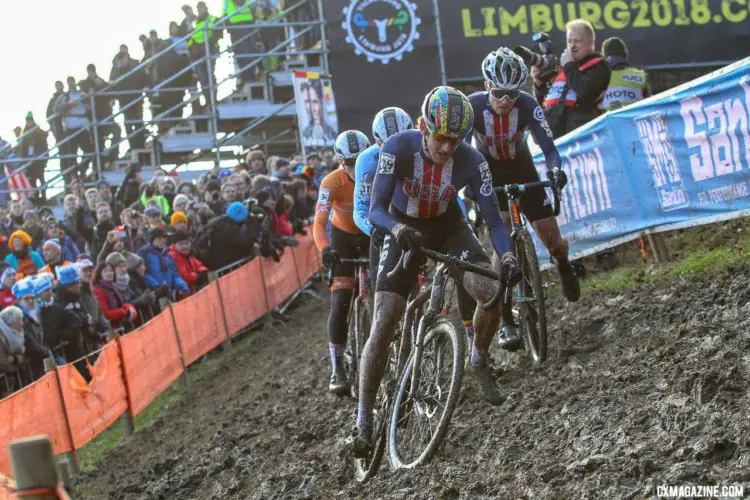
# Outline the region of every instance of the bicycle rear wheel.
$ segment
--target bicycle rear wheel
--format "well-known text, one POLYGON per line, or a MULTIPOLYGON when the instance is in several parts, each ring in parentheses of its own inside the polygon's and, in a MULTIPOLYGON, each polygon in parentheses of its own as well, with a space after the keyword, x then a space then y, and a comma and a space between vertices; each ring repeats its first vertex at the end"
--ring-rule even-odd
POLYGON ((458 398, 463 374, 464 352, 465 341, 459 336, 454 327, 447 319, 438 317, 428 330, 425 336, 421 359, 416 358, 416 349, 413 349, 401 375, 393 404, 388 436, 390 464, 396 469, 404 468, 409 469, 428 462, 434 456, 447 432, 458 398), (411 394, 412 374, 417 363, 419 363, 419 378, 416 393, 411 394))
POLYGON ((519 321, 522 332, 525 350, 536 364, 544 362, 547 358, 548 336, 546 318, 545 296, 535 246, 530 234, 527 230, 523 230, 516 241, 516 252, 519 265, 522 271, 523 277, 516 289, 520 292, 515 299, 518 301, 519 321))

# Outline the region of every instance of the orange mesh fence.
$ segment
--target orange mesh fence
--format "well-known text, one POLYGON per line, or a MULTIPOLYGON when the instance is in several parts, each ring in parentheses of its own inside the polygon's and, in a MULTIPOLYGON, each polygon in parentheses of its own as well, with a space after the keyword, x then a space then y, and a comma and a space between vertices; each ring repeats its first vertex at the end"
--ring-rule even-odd
POLYGON ((74 447, 78 449, 102 432, 121 416, 129 408, 117 343, 111 342, 101 350, 93 366, 88 366, 92 379, 88 384, 78 370, 71 363, 58 369, 66 409, 72 430, 74 447))
POLYGON ((217 284, 220 288, 222 300, 230 334, 233 335, 254 322, 268 312, 266 304, 260 267, 260 259, 256 258, 235 271, 219 279, 217 284))
POLYGON ((183 372, 183 366, 172 319, 168 313, 161 314, 137 330, 120 338, 120 345, 125 373, 131 398, 132 412, 134 416, 144 410, 154 399, 171 385, 183 372))
POLYGON ((261 258, 269 305, 272 308, 279 306, 299 288, 299 283, 296 271, 293 255, 291 251, 286 250, 278 263, 274 262, 271 258, 261 258))
POLYGON ((217 283, 213 282, 198 293, 172 306, 173 313, 183 352, 185 364, 189 365, 227 339, 228 335, 226 331, 223 319, 217 283))
POLYGON ((39 380, 6 398, 0 401, 0 474, 11 475, 11 467, 9 453, 10 441, 36 435, 48 435, 52 442, 53 452, 57 454, 73 451, 69 438, 62 401, 54 373, 47 373, 39 380))
POLYGON ((309 233, 307 236, 300 238, 300 245, 292 250, 297 263, 297 270, 299 281, 304 283, 315 273, 322 267, 319 259, 318 252, 312 237, 309 233))

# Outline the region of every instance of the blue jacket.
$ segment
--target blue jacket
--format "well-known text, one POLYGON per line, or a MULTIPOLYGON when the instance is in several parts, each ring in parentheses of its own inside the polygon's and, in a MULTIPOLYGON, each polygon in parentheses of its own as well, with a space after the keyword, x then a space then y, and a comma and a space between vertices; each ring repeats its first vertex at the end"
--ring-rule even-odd
MULTIPOLYGON (((29 255, 31 258, 35 268, 37 269, 37 271, 45 267, 45 263, 42 257, 36 252, 32 250, 29 250, 29 255)), ((12 252, 5 257, 5 262, 9 264, 14 270, 18 271, 18 261, 16 257, 12 252)))
POLYGON ((187 295, 189 292, 189 287, 179 275, 176 269, 173 259, 166 254, 166 250, 162 251, 150 244, 136 253, 143 259, 146 266, 146 273, 145 278, 149 288, 153 289, 165 283, 171 292, 182 292, 187 295))

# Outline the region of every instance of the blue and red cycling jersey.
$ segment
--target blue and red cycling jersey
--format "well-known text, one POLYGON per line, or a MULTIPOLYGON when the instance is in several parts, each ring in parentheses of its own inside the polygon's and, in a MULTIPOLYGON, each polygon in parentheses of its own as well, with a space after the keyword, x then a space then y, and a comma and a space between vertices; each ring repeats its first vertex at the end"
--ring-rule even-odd
POLYGON ((493 111, 490 105, 488 92, 484 91, 472 94, 469 98, 474 114, 473 136, 475 140, 475 146, 484 156, 489 161, 509 162, 516 158, 517 153, 523 148, 528 148, 524 138, 526 129, 530 130, 545 156, 548 169, 557 168, 561 166, 560 156, 553 141, 553 135, 548 125, 543 111, 533 96, 522 91, 510 113, 504 116, 499 115, 493 111))
POLYGON ((423 135, 418 130, 408 130, 390 137, 383 145, 378 158, 378 166, 373 185, 369 219, 373 226, 390 233, 400 221, 388 211, 391 206, 409 218, 424 219, 436 218, 446 213, 450 201, 458 197, 458 191, 469 185, 482 211, 491 234, 493 246, 499 255, 511 251, 510 236, 507 228, 502 222, 499 209, 492 185, 492 176, 487 162, 481 153, 465 142, 459 144, 454 154, 444 166, 435 165, 423 152, 423 135))

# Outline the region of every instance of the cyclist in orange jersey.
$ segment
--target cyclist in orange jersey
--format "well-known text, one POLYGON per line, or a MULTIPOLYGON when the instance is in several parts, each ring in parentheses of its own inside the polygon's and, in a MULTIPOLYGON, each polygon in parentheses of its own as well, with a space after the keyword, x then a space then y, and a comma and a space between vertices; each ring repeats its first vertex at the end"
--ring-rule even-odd
POLYGON ((343 361, 348 332, 347 319, 354 288, 354 277, 355 269, 353 264, 339 262, 343 259, 366 257, 369 251, 369 236, 363 233, 355 224, 353 218, 353 210, 355 163, 357 158, 370 144, 368 139, 362 132, 351 130, 339 135, 334 146, 341 167, 324 177, 320 187, 313 228, 313 235, 316 245, 321 252, 324 265, 333 271, 333 282, 331 288, 331 308, 328 321, 329 349, 332 373, 328 391, 340 396, 346 395, 349 387, 343 361), (329 218, 332 220, 330 238, 327 233, 329 218))

